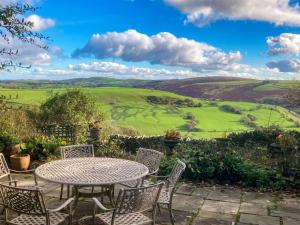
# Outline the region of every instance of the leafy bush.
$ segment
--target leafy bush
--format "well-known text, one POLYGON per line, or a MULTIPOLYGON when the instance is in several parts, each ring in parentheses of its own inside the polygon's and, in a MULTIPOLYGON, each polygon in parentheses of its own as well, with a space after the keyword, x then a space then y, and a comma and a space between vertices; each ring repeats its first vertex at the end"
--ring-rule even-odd
POLYGON ((186 115, 186 119, 191 120, 195 120, 196 119, 194 115, 190 112, 189 111, 186 115))
POLYGON ((241 109, 237 107, 234 107, 230 105, 223 105, 219 107, 220 109, 226 112, 237 114, 241 114, 241 109))
POLYGON ((73 89, 61 94, 56 93, 55 95, 51 97, 44 103, 40 107, 40 111, 38 115, 38 120, 41 126, 54 124, 61 126, 77 126, 81 128, 76 130, 76 142, 83 142, 86 137, 89 124, 94 122, 103 120, 103 115, 98 109, 94 100, 80 90, 78 89, 73 89))
POLYGON ((32 159, 35 160, 44 160, 48 158, 49 157, 54 157, 56 156, 59 157, 61 152, 57 151, 59 146, 67 145, 66 144, 66 142, 61 140, 54 137, 40 136, 38 136, 28 140, 26 141, 28 142, 21 144, 21 153, 23 153, 30 154, 32 159))
MULTIPOLYGON (((187 164, 187 168, 183 178, 193 181, 198 182, 204 181, 225 184, 235 184, 262 189, 272 189, 277 190, 291 187, 296 188, 296 183, 291 183, 290 180, 294 175, 285 176, 278 164, 282 160, 282 155, 279 155, 275 158, 271 158, 268 147, 270 143, 274 143, 277 136, 283 131, 269 128, 271 129, 258 129, 254 131, 231 134, 222 141, 210 140, 198 140, 182 139, 180 143, 175 148, 175 154, 171 157, 166 157, 161 161, 161 175, 168 175, 174 164, 178 158, 183 158, 187 164)), ((115 141, 119 141, 120 146, 126 153, 135 154, 137 148, 141 147, 152 148, 164 152, 166 149, 163 136, 144 137, 142 136, 124 136, 116 135, 111 137, 115 141)), ((299 149, 299 145, 294 140, 300 140, 300 132, 292 131, 285 134, 292 135, 293 139, 284 146, 293 146, 299 149)), ((290 165, 294 159, 289 158, 290 165)))
POLYGON ((248 114, 247 116, 243 116, 240 118, 240 122, 250 127, 254 127, 254 129, 257 125, 249 116, 248 118, 248 114))
POLYGON ((26 110, 25 110, 21 107, 15 107, 9 104, 2 100, 0 100, 0 136, 14 137, 15 138, 21 140, 25 140, 32 137, 36 134, 36 130, 33 122, 28 114, 26 110))
POLYGON ((176 98, 167 96, 168 97, 151 96, 147 96, 146 98, 147 102, 152 103, 150 104, 167 105, 173 105, 179 107, 200 107, 203 105, 199 102, 195 102, 192 100, 187 98, 185 99, 176 98))
POLYGON ((279 128, 275 127, 271 127, 269 128, 260 128, 256 129, 253 131, 249 131, 238 133, 232 133, 228 135, 228 137, 232 143, 233 143, 239 146, 246 146, 244 145, 250 142, 250 143, 254 143, 262 145, 269 145, 275 142, 277 136, 281 133, 283 133, 283 130, 279 128))
MULTIPOLYGON (((187 165, 186 170, 184 174, 184 178, 190 180, 198 182, 204 181, 222 184, 239 184, 244 186, 253 187, 261 189, 272 189, 277 190, 286 188, 288 184, 286 179, 279 173, 262 166, 254 164, 253 162, 246 160, 240 157, 232 151, 231 152, 221 151, 206 150, 195 148, 189 148, 189 150, 184 153, 183 158, 187 165)), ((164 159, 161 166, 162 174, 168 174, 178 155, 174 155, 171 159, 164 159)))

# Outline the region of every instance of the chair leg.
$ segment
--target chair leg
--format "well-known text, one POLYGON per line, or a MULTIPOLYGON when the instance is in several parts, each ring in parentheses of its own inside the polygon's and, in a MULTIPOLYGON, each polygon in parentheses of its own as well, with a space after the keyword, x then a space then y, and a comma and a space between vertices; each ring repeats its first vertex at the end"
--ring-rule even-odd
POLYGON ((159 210, 157 210, 159 215, 161 215, 161 209, 159 204, 157 204, 157 209, 159 210))
POLYGON ((108 194, 110 203, 113 208, 115 205, 114 196, 114 192, 115 186, 114 185, 110 185, 112 186, 108 187, 108 194))
POLYGON ((70 196, 70 185, 67 185, 67 197, 69 200, 70 196))
POLYGON ((170 216, 171 224, 174 225, 175 223, 174 215, 173 214, 171 204, 168 204, 169 216, 170 216))
POLYGON ((60 196, 60 200, 62 200, 63 194, 64 185, 62 183, 61 187, 60 196))
POLYGON ((73 221, 73 215, 69 216, 69 225, 72 225, 73 221))

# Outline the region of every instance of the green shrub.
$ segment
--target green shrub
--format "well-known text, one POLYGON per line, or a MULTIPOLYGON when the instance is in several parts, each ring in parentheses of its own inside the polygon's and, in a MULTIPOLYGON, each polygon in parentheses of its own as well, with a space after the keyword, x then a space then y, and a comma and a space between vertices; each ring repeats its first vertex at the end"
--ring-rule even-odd
POLYGON ((166 96, 167 97, 151 96, 146 96, 147 103, 148 102, 152 104, 165 105, 173 105, 177 107, 200 107, 203 105, 199 102, 195 102, 192 100, 188 98, 184 99, 177 98, 166 96))
POLYGON ((37 115, 40 126, 50 125, 67 126, 73 126, 75 125, 81 129, 75 129, 75 142, 83 142, 85 141, 88 129, 88 125, 96 121, 103 121, 103 115, 96 105, 95 101, 89 96, 78 89, 73 89, 61 94, 56 93, 40 106, 40 111, 37 115))
POLYGON ((237 107, 234 107, 230 105, 223 105, 219 107, 221 110, 227 112, 237 114, 241 114, 241 109, 237 107))
POLYGON ((30 154, 32 159, 35 160, 44 160, 48 158, 49 157, 58 157, 60 156, 60 152, 58 150, 59 146, 67 145, 66 144, 66 142, 61 140, 54 137, 41 136, 37 136, 33 138, 26 141, 28 142, 22 144, 21 147, 21 152, 23 153, 30 154))
POLYGON ((248 114, 247 116, 243 116, 240 118, 240 122, 250 127, 255 127, 253 128, 257 127, 257 125, 249 116, 248 118, 248 114))
POLYGON ((25 110, 21 107, 14 107, 11 105, 0 99, 0 136, 14 137, 20 140, 25 140, 32 137, 36 134, 36 130, 33 122, 26 110, 25 110))
MULTIPOLYGON (((288 188, 287 180, 279 173, 239 157, 234 151, 229 152, 221 151, 205 150, 194 148, 184 152, 184 160, 188 164, 183 178, 197 182, 205 181, 222 184, 239 184, 244 186, 262 189, 272 189, 276 190, 288 188)), ((169 173, 176 160, 179 155, 175 155, 171 158, 166 158, 162 161, 161 168, 161 173, 165 175, 169 173)))

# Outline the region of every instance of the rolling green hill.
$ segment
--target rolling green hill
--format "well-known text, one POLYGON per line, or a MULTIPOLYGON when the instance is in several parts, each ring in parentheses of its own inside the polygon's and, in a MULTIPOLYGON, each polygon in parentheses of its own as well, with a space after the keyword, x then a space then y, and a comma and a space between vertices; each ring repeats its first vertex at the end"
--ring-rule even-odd
POLYGON ((150 80, 128 79, 123 80, 104 77, 92 77, 90 78, 82 78, 63 80, 32 80, 0 81, 0 87, 14 89, 26 88, 24 89, 32 88, 36 89, 43 88, 59 88, 82 87, 129 87, 153 89, 166 91, 192 97, 215 100, 215 99, 227 101, 241 101, 279 105, 300 112, 300 107, 291 106, 287 101, 286 96, 290 95, 298 99, 300 95, 300 80, 287 81, 271 80, 260 80, 229 77, 201 77, 185 79, 159 80, 150 80))
MULTIPOLYGON (((107 120, 120 126, 133 128, 146 135, 157 135, 162 134, 169 129, 176 129, 187 136, 195 138, 209 138, 221 136, 226 132, 253 129, 253 126, 263 126, 276 125, 290 129, 295 129, 299 130, 300 119, 282 107, 243 102, 215 101, 206 101, 178 95, 168 92, 155 90, 132 88, 83 88, 84 91, 94 97, 97 102, 99 107, 105 112, 107 120), (194 107, 188 107, 181 103, 189 100, 194 103, 194 107), (149 96, 156 96, 159 102, 153 102, 149 101, 149 96), (165 100, 175 102, 174 104, 166 104, 165 100), (233 108, 236 112, 231 111, 233 108), (198 106, 200 102, 202 106, 198 106)), ((54 92, 62 92, 67 89, 62 88, 60 89, 0 89, 0 95, 5 96, 6 100, 18 104, 34 105, 37 106, 41 103, 54 92)))

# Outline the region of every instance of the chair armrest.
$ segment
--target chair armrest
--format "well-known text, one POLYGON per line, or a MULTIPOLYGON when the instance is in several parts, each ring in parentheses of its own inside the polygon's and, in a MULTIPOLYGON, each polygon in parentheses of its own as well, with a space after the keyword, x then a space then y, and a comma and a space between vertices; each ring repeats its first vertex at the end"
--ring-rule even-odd
POLYGON ((111 211, 115 209, 113 208, 109 209, 104 206, 103 205, 97 198, 93 198, 95 205, 96 206, 97 206, 102 210, 107 211, 111 211))
POLYGON ((70 198, 63 203, 63 204, 58 207, 54 209, 47 209, 47 212, 51 213, 60 211, 66 207, 71 204, 74 199, 75 198, 70 198))
POLYGON ((0 184, 7 184, 7 182, 10 186, 12 182, 13 183, 14 183, 15 188, 17 186, 17 182, 19 181, 15 180, 12 180, 10 181, 6 181, 0 182, 0 184))
POLYGON ((15 173, 22 173, 20 174, 27 173, 34 173, 35 171, 35 169, 27 170, 23 171, 19 171, 11 169, 10 170, 9 168, 10 172, 15 173))

